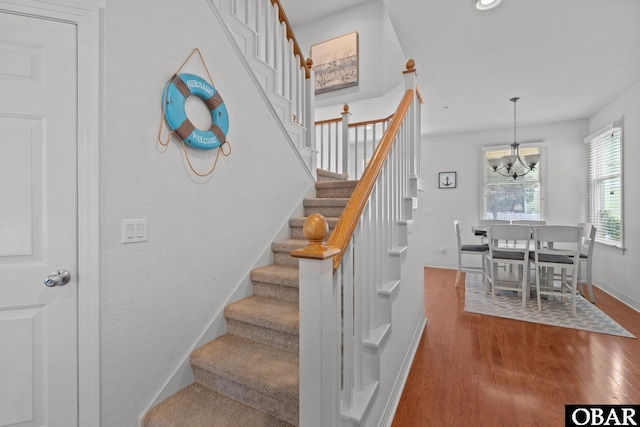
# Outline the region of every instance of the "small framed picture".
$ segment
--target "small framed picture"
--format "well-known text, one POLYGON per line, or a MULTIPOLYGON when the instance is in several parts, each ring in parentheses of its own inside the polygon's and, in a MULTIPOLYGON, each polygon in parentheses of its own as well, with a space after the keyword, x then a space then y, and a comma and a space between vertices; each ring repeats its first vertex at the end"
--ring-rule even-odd
POLYGON ((456 172, 440 172, 439 175, 439 188, 442 189, 451 189, 456 188, 456 172))

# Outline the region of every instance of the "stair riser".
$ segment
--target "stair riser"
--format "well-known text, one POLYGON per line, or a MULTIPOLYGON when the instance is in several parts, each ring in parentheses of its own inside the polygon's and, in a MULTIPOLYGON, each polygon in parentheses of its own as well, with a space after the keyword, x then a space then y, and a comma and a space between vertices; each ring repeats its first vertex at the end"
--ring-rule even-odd
POLYGON ((251 340, 297 354, 298 354, 299 340, 298 335, 294 335, 260 326, 254 325, 237 320, 231 319, 227 319, 227 333, 235 335, 239 337, 251 340))
POLYGON ((337 218, 341 216, 344 207, 322 206, 306 206, 304 209, 305 216, 308 216, 314 213, 318 213, 326 217, 332 217, 337 218))
POLYGON ((298 288, 296 288, 285 286, 281 286, 274 284, 259 282, 253 282, 253 294, 259 296, 271 298, 288 302, 297 303, 299 302, 299 295, 298 288))
POLYGON ((274 252, 274 264, 287 266, 294 267, 298 267, 299 265, 298 258, 292 257, 289 252, 274 252))
POLYGON ((200 384, 228 397, 234 399, 254 408, 265 412, 276 418, 297 426, 299 421, 298 402, 289 402, 286 400, 279 400, 271 396, 266 395, 255 390, 237 383, 228 380, 198 367, 192 366, 195 382, 200 384))
POLYGON ((344 188, 322 188, 316 190, 316 198, 350 198, 353 192, 354 188, 352 187, 346 187, 344 188))

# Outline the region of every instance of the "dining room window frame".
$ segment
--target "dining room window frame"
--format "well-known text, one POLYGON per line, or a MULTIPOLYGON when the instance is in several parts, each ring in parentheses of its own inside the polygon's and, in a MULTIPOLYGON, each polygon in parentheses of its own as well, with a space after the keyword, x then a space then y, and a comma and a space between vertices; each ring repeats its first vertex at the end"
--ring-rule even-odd
POLYGON ((548 140, 520 143, 520 157, 537 152, 542 155, 535 171, 529 173, 523 177, 519 177, 515 180, 509 177, 504 177, 493 171, 488 162, 488 158, 510 154, 511 148, 509 144, 486 146, 481 148, 479 173, 480 177, 478 181, 480 185, 479 212, 479 219, 534 220, 546 220, 547 180, 547 161, 549 149, 548 140), (507 192, 506 188, 523 186, 523 191, 526 191, 523 182, 527 184, 529 188, 533 185, 537 185, 537 189, 533 189, 537 202, 537 214, 527 213, 527 204, 526 197, 523 193, 524 204, 522 212, 500 212, 492 213, 488 206, 491 198, 491 194, 495 194, 497 189, 507 192))
POLYGON ((612 122, 585 138, 584 141, 587 145, 587 221, 592 223, 596 228, 595 242, 624 249, 624 175, 623 171, 624 147, 624 141, 623 118, 619 120, 612 122))

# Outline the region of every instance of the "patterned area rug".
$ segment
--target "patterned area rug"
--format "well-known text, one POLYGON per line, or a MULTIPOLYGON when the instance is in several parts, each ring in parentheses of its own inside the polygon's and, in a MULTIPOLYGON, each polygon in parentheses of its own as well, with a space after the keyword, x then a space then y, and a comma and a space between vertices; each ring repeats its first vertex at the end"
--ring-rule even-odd
POLYGON ((634 336, 590 302, 581 296, 576 298, 576 316, 571 315, 571 304, 569 299, 563 304, 559 298, 549 297, 553 300, 542 300, 541 312, 537 310, 537 300, 534 293, 527 301, 526 309, 522 308, 521 299, 515 292, 499 290, 497 294, 495 304, 490 293, 487 293, 481 275, 467 273, 465 287, 465 311, 469 312, 531 322, 620 336, 624 337, 635 338, 634 336))

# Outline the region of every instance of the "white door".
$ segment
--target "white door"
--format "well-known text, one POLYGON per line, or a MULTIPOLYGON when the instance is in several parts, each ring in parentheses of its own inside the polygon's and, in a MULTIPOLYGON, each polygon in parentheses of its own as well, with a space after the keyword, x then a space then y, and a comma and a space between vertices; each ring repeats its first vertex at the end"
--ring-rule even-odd
POLYGON ((78 425, 77 228, 77 125, 76 27, 72 24, 7 13, 0 11, 0 426, 36 426, 69 427, 78 425), (53 271, 60 269, 69 270, 71 279, 65 286, 47 287, 43 282, 53 271))

